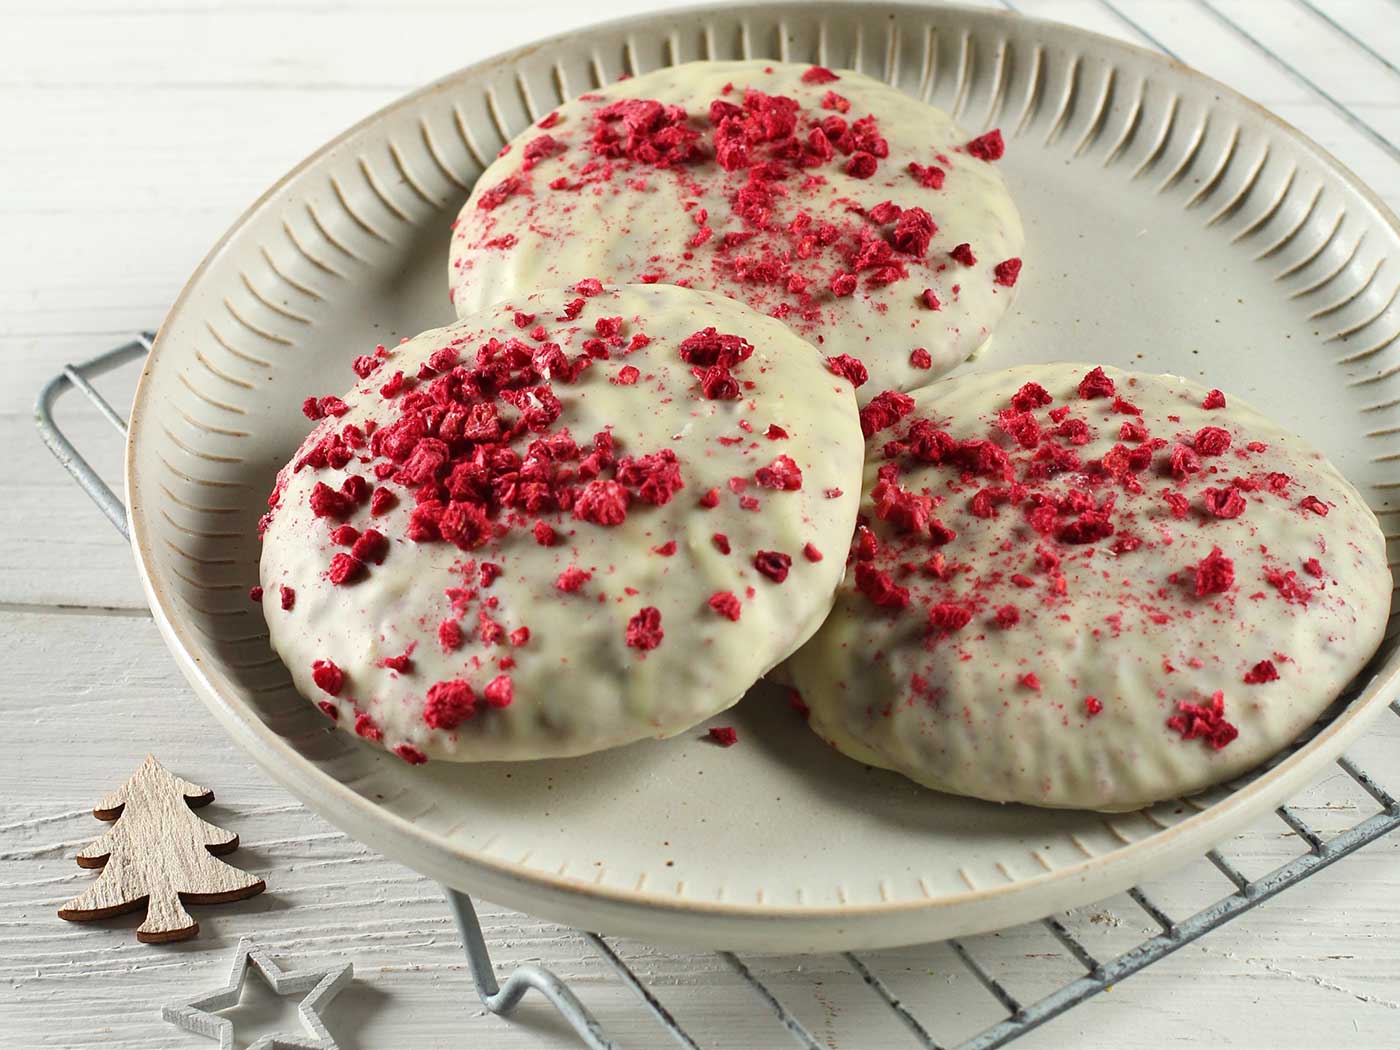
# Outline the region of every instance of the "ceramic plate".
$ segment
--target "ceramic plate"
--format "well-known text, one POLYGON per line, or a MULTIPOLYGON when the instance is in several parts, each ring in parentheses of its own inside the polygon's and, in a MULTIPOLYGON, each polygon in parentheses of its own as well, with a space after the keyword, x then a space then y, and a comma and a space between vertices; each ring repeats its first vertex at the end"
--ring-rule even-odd
POLYGON ((980 366, 1069 358, 1203 378, 1258 405, 1324 450, 1365 494, 1393 535, 1400 449, 1400 356, 1396 220, 1350 173, 1296 131, 1229 90, 1158 55, 1070 28, 977 10, 880 5, 766 4, 641 17, 546 41, 463 70, 388 107, 316 153, 258 201, 211 252, 168 315, 135 399, 126 476, 134 547, 155 616, 183 671, 232 736, 290 791, 353 836, 446 884, 561 922, 668 943, 766 950, 848 949, 910 943, 1002 927, 1106 896, 1200 853, 1305 785, 1391 696, 1400 656, 1392 636, 1372 668, 1303 745, 1262 773, 1214 792, 1129 815, 1042 811, 942 796, 835 755, 794 719, 779 695, 762 686, 721 721, 738 725, 742 746, 723 750, 700 742, 701 731, 571 761, 413 768, 340 732, 294 693, 246 591, 257 580, 256 522, 275 473, 307 430, 297 406, 306 394, 349 385, 351 356, 451 320, 444 273, 450 223, 477 175, 505 140, 566 98, 627 74, 698 58, 770 57, 866 71, 955 113, 970 132, 1001 126, 1010 143, 1003 169, 1026 219, 1024 287, 980 366))

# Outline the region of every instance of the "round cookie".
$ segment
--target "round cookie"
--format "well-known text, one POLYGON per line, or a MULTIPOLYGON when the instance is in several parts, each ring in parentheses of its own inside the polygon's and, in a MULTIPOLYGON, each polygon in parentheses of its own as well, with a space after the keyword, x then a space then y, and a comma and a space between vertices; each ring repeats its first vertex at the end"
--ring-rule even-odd
POLYGON ((872 381, 860 394, 919 386, 961 364, 985 339, 1011 303, 1024 241, 1020 220, 997 168, 1004 146, 999 130, 973 139, 945 113, 862 74, 799 65, 750 62, 692 62, 618 82, 567 103, 513 140, 480 178, 454 226, 449 283, 459 317, 501 297, 594 275, 624 281, 668 283, 722 292, 783 321, 828 356, 860 358, 872 381))
POLYGON ((354 361, 361 381, 343 398, 308 399, 306 412, 322 419, 278 477, 265 521, 260 586, 271 639, 299 689, 340 726, 418 763, 430 757, 471 762, 568 756, 682 731, 736 702, 758 677, 812 634, 830 607, 855 519, 863 449, 853 389, 783 325, 722 296, 663 286, 609 288, 589 279, 574 287, 528 295, 354 361))
POLYGON ((861 517, 846 578, 824 627, 786 664, 810 710, 810 727, 846 754, 947 792, 1052 807, 1124 810, 1192 792, 1243 773, 1297 738, 1362 668, 1382 640, 1392 588, 1381 530, 1362 498, 1321 455, 1241 401, 1176 377, 1134 374, 1076 364, 1050 364, 971 374, 872 402, 863 412, 869 443, 861 517))

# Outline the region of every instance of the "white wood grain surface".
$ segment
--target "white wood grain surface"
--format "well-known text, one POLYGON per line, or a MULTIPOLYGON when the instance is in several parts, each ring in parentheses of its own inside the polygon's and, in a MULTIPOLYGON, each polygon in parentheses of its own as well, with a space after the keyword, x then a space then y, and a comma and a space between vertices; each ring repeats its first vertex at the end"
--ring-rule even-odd
MULTIPOLYGON (((161 1022, 160 1005, 222 984, 237 937, 249 934, 292 965, 355 961, 356 983, 329 1009, 328 1024, 344 1048, 532 1048, 575 1045, 548 1007, 532 1000, 509 1022, 478 1007, 446 909, 434 884, 351 841, 294 802, 227 741, 181 680, 146 613, 126 546, 38 444, 30 418, 38 385, 58 368, 154 326, 205 249, 261 190, 317 145, 395 95, 468 62, 544 34, 656 6, 646 0, 516 1, 260 0, 5 0, 0 5, 0 448, 17 475, 0 508, 0 648, 8 670, 0 690, 6 742, 0 774, 0 1046, 190 1048, 214 1045, 161 1022), (72 857, 104 829, 88 811, 151 751, 218 796, 205 815, 243 838, 233 862, 267 880, 268 892, 235 904, 196 908, 201 937, 180 945, 138 945, 134 917, 78 928, 56 919, 55 908, 93 878, 72 857)), ((1185 1046, 1382 1048, 1400 1046, 1400 835, 1383 841, 1025 1038, 1017 1047, 1152 1048, 1185 1046)), ((1335 153, 1396 208, 1400 196, 1400 1, 1375 0, 1012 0, 1016 8, 1165 49, 1271 107, 1335 153)), ((783 1047, 783 1034, 749 990, 713 956, 686 957, 623 941, 618 949, 705 1047, 783 1047)), ((662 1046, 660 1029, 575 933, 483 904, 483 922, 500 966, 539 961, 566 977, 624 1046, 662 1046)), ((749 959, 798 1018, 833 1049, 915 1045, 840 957, 749 959)), ((995 1004, 941 946, 871 954, 866 960, 943 1042, 954 1042, 999 1017, 995 1004)), ((1073 975, 1073 963, 1041 927, 1024 927, 967 942, 972 951, 1024 1001, 1073 975)), ((1069 916, 1072 928, 1101 956, 1127 947, 1152 931, 1126 897, 1069 916)), ((1300 813, 1322 831, 1346 828, 1375 808, 1339 771, 1299 799, 1300 813)), ((1297 839, 1270 818, 1225 850, 1250 875, 1302 851, 1297 839)), ((1223 894, 1228 885, 1205 861, 1149 886, 1181 916, 1223 894)), ((1352 754, 1400 789, 1400 720, 1388 715, 1352 754)), ((114 479, 121 453, 96 414, 70 404, 64 418, 75 438, 114 479)), ((252 988, 237 1015, 243 1041, 291 1019, 285 1005, 252 988)), ((130 375, 102 384, 118 405, 130 397, 130 375)))

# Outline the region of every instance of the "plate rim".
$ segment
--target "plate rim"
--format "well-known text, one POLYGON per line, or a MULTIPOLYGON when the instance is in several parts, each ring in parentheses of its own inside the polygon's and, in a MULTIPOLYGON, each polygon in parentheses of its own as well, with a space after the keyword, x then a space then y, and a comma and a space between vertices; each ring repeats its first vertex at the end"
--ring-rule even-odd
MULTIPOLYGON (((930 6, 897 0, 876 5, 844 0, 810 4, 795 0, 749 2, 694 5, 609 19, 527 43, 462 67, 400 96, 351 125, 298 162, 251 203, 212 246, 184 284, 161 323, 133 397, 123 464, 128 526, 139 577, 156 624, 187 680, 234 741, 277 781, 330 823, 358 838, 361 824, 379 828, 367 837, 392 839, 429 853, 434 869, 445 865, 518 882, 582 903, 605 902, 656 914, 790 922, 883 918, 1017 897, 1058 885, 1072 885, 1102 868, 1107 892, 1094 896, 1099 900, 1132 884, 1160 853, 1223 841, 1251 819, 1287 798, 1320 766, 1335 759, 1387 703, 1385 697, 1400 681, 1400 650, 1374 671, 1358 696, 1311 740, 1250 782, 1176 824, 1101 854, 1010 882, 936 896, 835 905, 706 900, 598 884, 547 872, 462 846, 372 802, 305 757, 236 698, 237 691, 218 669, 204 666, 191 646, 193 632, 174 595, 163 592, 151 570, 153 538, 144 523, 135 453, 151 398, 151 377, 170 320, 186 308, 205 275, 233 241, 290 184, 364 130, 443 91, 580 36, 653 26, 657 21, 752 14, 807 17, 816 12, 842 12, 864 16, 929 14, 930 6)), ((1312 154, 1326 169, 1372 208, 1400 239, 1400 218, 1349 167, 1291 123, 1227 85, 1171 57, 1133 43, 1068 24, 1007 11, 956 3, 936 5, 937 14, 952 21, 1001 19, 1069 35, 1103 52, 1115 51, 1212 88, 1225 101, 1241 104, 1312 154)), ((421 871, 419 863, 396 856, 396 860, 421 871)))

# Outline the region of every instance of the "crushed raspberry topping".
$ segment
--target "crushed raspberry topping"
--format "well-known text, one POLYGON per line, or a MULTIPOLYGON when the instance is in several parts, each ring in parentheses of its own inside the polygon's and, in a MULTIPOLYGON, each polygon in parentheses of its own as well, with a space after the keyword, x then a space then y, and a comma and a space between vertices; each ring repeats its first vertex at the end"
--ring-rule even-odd
POLYGON ((1081 399, 1093 399, 1103 397, 1112 397, 1115 393, 1115 385, 1112 379, 1108 377, 1101 367, 1096 367, 1084 376, 1078 387, 1078 394, 1081 399))
POLYGON ((1280 677, 1275 664, 1270 660, 1266 659, 1258 662, 1249 669, 1244 676, 1243 680, 1245 684, 1260 684, 1276 680, 1280 677))
POLYGON ((1218 389, 1212 389, 1207 394, 1203 400, 1202 407, 1209 410, 1216 409, 1223 409, 1227 407, 1225 395, 1218 389))
POLYGON ((450 730, 473 717, 477 711, 477 698, 469 683, 460 679, 434 683, 427 691, 422 720, 432 729, 450 730))
POLYGON ((1312 495, 1307 495, 1299 504, 1303 509, 1324 517, 1328 514, 1330 509, 1326 503, 1312 495))
POLYGON ((738 736, 736 730, 731 727, 725 726, 723 727, 711 727, 707 733, 707 738, 714 743, 725 748, 733 746, 738 742, 738 736))
POLYGON ((1235 576, 1233 560, 1224 555, 1219 547, 1215 547, 1195 568, 1195 594, 1200 597, 1227 592, 1233 585, 1235 576))
POLYGON ((994 283, 1006 287, 1013 287, 1018 280, 1022 267, 1022 260, 1018 258, 1011 258, 996 264, 993 271, 994 283))
POLYGON ((843 354, 826 358, 826 366, 830 372, 851 382, 853 387, 861 387, 868 379, 868 372, 864 364, 860 360, 849 355, 843 354))
POLYGON ((792 561, 792 556, 779 552, 759 550, 754 556, 753 563, 756 569, 764 576, 776 583, 782 583, 787 578, 792 561))
POLYGON ((333 661, 323 659, 312 662, 312 678, 318 688, 333 696, 339 695, 344 686, 345 676, 343 672, 333 661))
POLYGON ((770 465, 758 468, 753 476, 758 485, 766 488, 792 491, 802 488, 803 475, 799 467, 789 456, 784 454, 776 457, 770 465))
POLYGON ((731 591, 720 591, 711 595, 707 602, 710 608, 719 614, 733 621, 739 621, 741 613, 741 604, 739 600, 731 591))
POLYGON ((965 148, 968 154, 978 159, 986 161, 995 161, 1001 159, 1005 152, 1005 143, 1000 129, 994 129, 966 143, 965 148))
POLYGON ((664 632, 661 626, 661 613, 654 607, 644 607, 627 622, 625 640, 628 646, 644 652, 658 648, 664 637, 664 632))
POLYGON ((1167 719, 1167 727, 1179 733, 1186 740, 1202 739, 1212 750, 1221 750, 1238 736, 1238 728, 1224 718, 1224 697, 1222 691, 1216 691, 1207 704, 1196 704, 1183 701, 1178 703, 1178 712, 1167 719))

